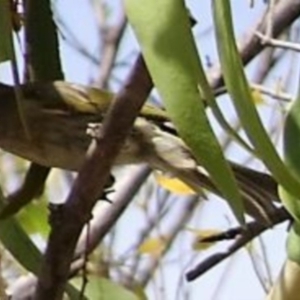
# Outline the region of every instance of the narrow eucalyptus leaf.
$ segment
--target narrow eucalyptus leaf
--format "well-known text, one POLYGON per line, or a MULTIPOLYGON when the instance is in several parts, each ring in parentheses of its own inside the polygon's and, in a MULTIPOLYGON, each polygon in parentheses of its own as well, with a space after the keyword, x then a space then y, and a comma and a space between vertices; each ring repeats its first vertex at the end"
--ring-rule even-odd
POLYGON ((207 170, 216 185, 230 205, 238 219, 243 223, 243 216, 244 208, 234 176, 223 155, 222 150, 215 136, 205 113, 205 106, 202 100, 204 87, 200 86, 203 81, 203 74, 200 67, 201 66, 192 34, 188 14, 183 1, 179 0, 163 0, 157 1, 147 0, 142 2, 138 0, 126 0, 125 5, 128 18, 140 43, 145 60, 156 87, 162 98, 167 111, 182 138, 191 149, 198 162, 207 170))
POLYGON ((243 67, 235 41, 232 20, 230 4, 229 0, 213 0, 213 12, 217 45, 221 64, 224 76, 224 80, 242 125, 249 139, 253 145, 258 156, 263 161, 279 184, 285 189, 295 196, 300 195, 300 182, 292 172, 288 169, 279 156, 264 127, 258 113, 244 72, 243 67))

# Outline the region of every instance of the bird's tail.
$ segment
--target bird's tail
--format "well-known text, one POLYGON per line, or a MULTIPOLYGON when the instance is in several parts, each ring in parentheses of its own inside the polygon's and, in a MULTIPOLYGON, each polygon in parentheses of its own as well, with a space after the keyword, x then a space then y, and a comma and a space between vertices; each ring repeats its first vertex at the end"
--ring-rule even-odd
MULTIPOLYGON (((151 140, 147 147, 143 145, 143 149, 147 148, 147 153, 144 158, 150 165, 154 169, 159 169, 178 178, 194 189, 198 194, 203 194, 206 190, 222 197, 221 193, 204 169, 198 166, 190 151, 179 137, 173 135, 160 130, 159 128, 147 128, 148 124, 142 122, 136 125, 143 131, 145 141, 151 140)), ((229 162, 236 179, 241 192, 247 214, 258 220, 268 224, 272 223, 269 216, 273 215, 276 208, 274 202, 279 200, 277 190, 277 184, 272 177, 267 174, 250 169, 232 162, 229 162)))
MULTIPOLYGON (((255 219, 268 225, 272 225, 272 220, 270 220, 270 216, 274 215, 274 210, 276 210, 274 203, 279 201, 277 190, 277 185, 273 178, 267 174, 263 173, 231 163, 231 166, 239 187, 245 207, 246 213, 255 219)), ((174 168, 167 163, 160 161, 159 164, 159 168, 163 171, 170 173, 184 182, 201 195, 207 192, 211 192, 221 197, 222 199, 222 194, 218 189, 210 177, 201 168, 193 169, 182 169, 174 168)))

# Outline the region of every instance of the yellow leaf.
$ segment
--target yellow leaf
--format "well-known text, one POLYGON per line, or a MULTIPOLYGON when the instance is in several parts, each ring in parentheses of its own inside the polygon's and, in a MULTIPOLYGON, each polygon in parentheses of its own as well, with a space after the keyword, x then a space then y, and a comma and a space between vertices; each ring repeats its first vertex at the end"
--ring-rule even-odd
POLYGON ((148 298, 143 287, 141 287, 143 286, 137 283, 135 283, 132 289, 131 289, 138 298, 140 300, 147 300, 148 298))
POLYGON ((192 246, 193 250, 200 251, 206 250, 215 244, 217 243, 215 242, 202 242, 203 239, 212 236, 216 235, 221 233, 222 231, 215 229, 197 229, 187 228, 185 229, 195 234, 195 238, 193 243, 192 246))
POLYGON ((160 256, 165 248, 167 238, 163 236, 159 236, 161 237, 149 238, 147 239, 139 246, 138 251, 141 254, 148 254, 154 256, 160 256))
POLYGON ((175 177, 170 177, 169 175, 160 173, 162 172, 155 172, 154 173, 155 178, 159 185, 166 189, 167 190, 175 194, 182 195, 190 195, 195 194, 195 191, 190 187, 182 181, 175 177))
POLYGON ((256 89, 253 89, 251 92, 253 102, 257 105, 263 104, 264 102, 264 100, 260 91, 256 89))

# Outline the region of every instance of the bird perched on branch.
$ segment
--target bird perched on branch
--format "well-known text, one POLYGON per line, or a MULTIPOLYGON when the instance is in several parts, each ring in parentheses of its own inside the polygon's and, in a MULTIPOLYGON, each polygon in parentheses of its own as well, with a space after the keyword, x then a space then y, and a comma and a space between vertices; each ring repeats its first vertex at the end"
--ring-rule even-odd
MULTIPOLYGON (((44 166, 78 171, 82 165, 92 141, 101 129, 101 123, 113 98, 113 94, 99 89, 61 81, 44 83, 39 82, 21 85, 22 98, 21 103, 21 109, 29 135, 25 134, 24 125, 21 120, 13 87, 5 84, 0 84, 0 147, 4 150, 44 166)), ((152 168, 173 174, 198 192, 202 192, 204 188, 218 194, 220 194, 211 180, 197 164, 188 148, 172 129, 165 124, 170 122, 165 111, 150 105, 145 104, 115 162, 118 165, 142 163, 148 163, 152 168)), ((267 213, 274 208, 272 201, 277 199, 277 186, 271 177, 265 174, 231 163, 232 168, 241 189, 247 212, 256 218, 267 219, 267 213)))

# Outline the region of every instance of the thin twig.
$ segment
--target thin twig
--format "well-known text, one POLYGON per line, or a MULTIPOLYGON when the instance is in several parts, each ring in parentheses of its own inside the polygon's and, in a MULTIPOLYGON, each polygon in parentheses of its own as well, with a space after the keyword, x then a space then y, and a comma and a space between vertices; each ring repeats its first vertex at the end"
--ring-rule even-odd
POLYGON ((160 257, 153 258, 145 270, 139 275, 138 280, 139 285, 145 287, 148 283, 157 268, 162 257, 166 254, 173 243, 178 234, 182 229, 184 225, 189 221, 194 212, 196 207, 200 204, 201 198, 193 196, 189 196, 184 202, 181 210, 183 214, 175 220, 174 219, 174 223, 167 234, 164 234, 169 237, 166 241, 165 247, 162 252, 160 257))
MULTIPOLYGON (((264 224, 260 223, 256 221, 253 221, 246 226, 246 229, 242 229, 241 227, 234 228, 220 234, 208 237, 201 240, 201 242, 214 242, 223 240, 236 238, 236 240, 228 249, 228 250, 222 253, 218 253, 211 256, 207 259, 199 264, 192 270, 186 274, 186 278, 188 281, 192 281, 196 279, 210 269, 218 264, 222 261, 230 256, 248 243, 254 238, 269 228, 264 224)), ((287 220, 291 218, 290 216, 284 208, 279 208, 273 213, 272 218, 272 225, 274 226, 287 220)))
POLYGON ((293 97, 292 95, 284 92, 269 88, 265 86, 257 84, 252 83, 251 86, 252 89, 260 92, 275 99, 277 99, 286 102, 290 102, 293 97))
POLYGON ((286 50, 290 50, 298 52, 300 52, 300 45, 297 43, 285 41, 273 38, 268 37, 270 36, 265 35, 258 31, 257 32, 256 30, 255 35, 259 37, 263 43, 269 46, 280 48, 286 50))
MULTIPOLYGON (((279 1, 274 7, 273 14, 273 21, 272 25, 273 33, 273 37, 277 37, 299 17, 300 11, 300 0, 287 0, 283 1, 279 1)), ((243 65, 246 65, 263 50, 267 46, 262 44, 260 38, 255 35, 255 31, 262 32, 266 32, 267 25, 267 21, 265 18, 261 18, 255 27, 253 34, 248 36, 244 40, 237 43, 240 47, 240 53, 243 65)), ((223 81, 222 72, 220 66, 216 66, 210 70, 208 74, 210 84, 213 89, 217 89, 224 85, 223 81)))
MULTIPOLYGON (((254 83, 250 83, 250 87, 252 90, 256 90, 260 92, 265 95, 272 97, 272 98, 280 100, 286 102, 290 102, 293 97, 291 94, 280 91, 273 89, 267 87, 259 84, 254 83)), ((226 93, 226 91, 227 91, 225 86, 218 88, 214 91, 215 93, 215 95, 220 95, 226 93)))
POLYGON ((144 165, 136 168, 135 170, 131 170, 130 177, 127 177, 121 185, 125 187, 117 191, 112 204, 104 211, 101 209, 94 212, 94 216, 92 221, 91 221, 89 233, 89 242, 87 246, 85 242, 87 233, 88 232, 84 231, 80 238, 76 248, 74 259, 81 257, 85 250, 85 246, 87 252, 90 253, 95 249, 103 239, 106 233, 114 226, 116 222, 130 203, 133 197, 139 189, 149 175, 151 171, 148 166, 144 165))
POLYGON ((106 18, 105 17, 106 13, 104 12, 105 8, 101 2, 96 4, 96 8, 102 41, 101 54, 101 63, 99 66, 99 76, 97 80, 97 85, 103 88, 107 88, 110 75, 115 62, 116 57, 119 49, 120 42, 125 31, 127 20, 124 11, 120 17, 117 25, 113 26, 107 26, 106 18))
POLYGON ((269 0, 268 7, 267 17, 266 34, 269 38, 272 38, 273 34, 273 15, 275 3, 275 0, 269 0))

